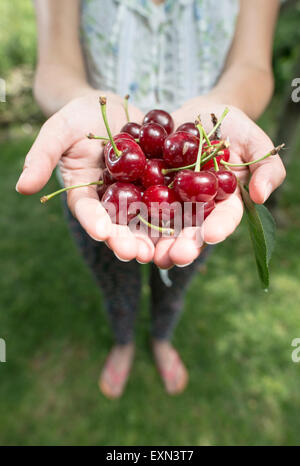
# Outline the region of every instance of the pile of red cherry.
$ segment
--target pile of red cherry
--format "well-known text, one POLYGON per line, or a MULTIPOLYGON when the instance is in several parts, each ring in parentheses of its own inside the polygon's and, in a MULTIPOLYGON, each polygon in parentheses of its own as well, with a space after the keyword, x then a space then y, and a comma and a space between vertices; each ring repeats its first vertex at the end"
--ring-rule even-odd
MULTIPOLYGON (((215 207, 216 203, 225 200, 236 190, 237 180, 233 173, 220 164, 221 160, 228 162, 230 155, 228 144, 218 138, 218 132, 216 128, 211 132, 209 138, 207 133, 203 139, 199 127, 203 128, 199 121, 184 123, 174 131, 174 123, 170 114, 162 110, 151 110, 144 118, 142 125, 130 121, 122 128, 120 133, 112 137, 106 117, 106 98, 101 97, 100 102, 103 117, 110 140, 105 143, 104 150, 105 167, 102 176, 102 184, 98 189, 99 197, 105 208, 110 202, 114 205, 116 214, 112 221, 116 223, 127 223, 137 215, 136 209, 131 208, 133 204, 143 202, 148 211, 148 219, 161 226, 170 226, 178 210, 178 204, 192 203, 192 225, 196 225, 196 203, 203 203, 204 213, 204 218, 208 216, 215 207), (122 200, 127 207, 127 212, 121 214, 119 207, 122 200)), ((218 123, 216 117, 212 115, 213 121, 218 123)), ((89 138, 97 138, 90 133, 89 138)))
POLYGON ((126 96, 124 107, 128 122, 116 136, 112 136, 106 116, 106 97, 99 98, 104 123, 109 137, 98 137, 90 133, 87 138, 105 140, 104 155, 105 166, 100 180, 63 188, 41 198, 41 202, 45 203, 57 195, 69 190, 97 184, 99 198, 114 222, 118 224, 129 224, 133 218, 138 223, 146 225, 151 229, 172 234, 187 226, 199 226, 214 209, 217 203, 223 201, 235 192, 238 183, 236 177, 229 167, 243 167, 251 165, 278 154, 285 144, 280 145, 258 159, 249 162, 234 164, 229 162, 230 154, 228 142, 221 139, 220 132, 221 125, 228 112, 226 107, 219 120, 212 114, 213 129, 207 134, 199 118, 194 123, 188 122, 183 124, 174 131, 174 123, 170 114, 162 110, 152 110, 147 113, 141 125, 130 121, 128 111, 128 96, 126 96))

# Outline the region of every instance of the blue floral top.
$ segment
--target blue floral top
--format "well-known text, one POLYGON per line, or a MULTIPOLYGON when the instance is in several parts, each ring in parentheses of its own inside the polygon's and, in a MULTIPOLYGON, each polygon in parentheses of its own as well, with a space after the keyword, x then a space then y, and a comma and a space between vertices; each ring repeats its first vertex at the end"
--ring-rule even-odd
POLYGON ((239 9, 239 0, 166 0, 158 6, 151 0, 82 0, 81 30, 82 34, 82 43, 89 79, 94 87, 112 91, 122 95, 129 93, 132 101, 144 111, 157 106, 172 111, 190 98, 208 92, 215 83, 222 69, 234 35, 235 24, 239 9))

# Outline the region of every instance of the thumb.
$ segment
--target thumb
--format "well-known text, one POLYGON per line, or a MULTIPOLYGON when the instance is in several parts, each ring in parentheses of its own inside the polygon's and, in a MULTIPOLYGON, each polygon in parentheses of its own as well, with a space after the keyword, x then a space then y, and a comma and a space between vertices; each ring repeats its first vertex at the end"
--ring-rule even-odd
POLYGON ((70 129, 61 113, 59 111, 44 123, 35 141, 27 155, 25 161, 23 171, 16 185, 16 190, 21 193, 27 195, 33 194, 41 190, 48 181, 52 173, 63 153, 69 148, 72 143, 72 135, 70 129))
MULTIPOLYGON (((283 181, 286 175, 286 171, 279 155, 272 155, 264 160, 250 166, 250 170, 252 174, 249 186, 250 195, 253 201, 259 204, 264 203, 270 195, 283 181)), ((248 154, 247 161, 254 161, 267 154, 275 147, 269 137, 257 125, 253 124, 248 141, 248 154)))

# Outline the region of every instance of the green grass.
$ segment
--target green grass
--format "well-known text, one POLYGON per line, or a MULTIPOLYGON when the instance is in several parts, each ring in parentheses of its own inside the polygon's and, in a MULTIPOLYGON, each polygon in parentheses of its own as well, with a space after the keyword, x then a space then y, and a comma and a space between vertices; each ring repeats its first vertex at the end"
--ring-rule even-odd
MULTIPOLYGON (((300 420, 299 416, 300 402, 299 395, 300 365, 291 361, 291 341, 300 335, 299 310, 300 295, 299 280, 300 271, 299 246, 300 160, 295 157, 283 193, 282 207, 287 217, 287 227, 278 231, 278 242, 271 268, 271 289, 267 295, 260 290, 245 223, 229 240, 217 247, 209 262, 206 274, 198 274, 187 296, 185 312, 175 336, 175 342, 188 366, 191 380, 187 391, 180 397, 170 398, 164 392, 148 349, 147 270, 145 266, 142 306, 137 333, 137 355, 132 374, 124 398, 114 402, 106 400, 97 389, 97 377, 112 341, 98 290, 69 236, 62 214, 59 198, 45 207, 39 204, 39 195, 28 198, 19 196, 13 189, 31 140, 21 139, 1 143, 1 171, 0 310, 0 338, 5 338, 7 346, 7 363, 0 363, 0 445, 144 445, 286 445, 299 444, 300 420)), ((45 192, 53 191, 57 184, 53 177, 45 192)))
POLYGON ((14 0, 13 2, 9 0, 3 0, 0 5, 0 42, 1 46, 0 51, 0 72, 1 78, 7 79, 12 69, 21 65, 33 66, 36 59, 36 39, 35 16, 33 4, 30 0, 14 0))

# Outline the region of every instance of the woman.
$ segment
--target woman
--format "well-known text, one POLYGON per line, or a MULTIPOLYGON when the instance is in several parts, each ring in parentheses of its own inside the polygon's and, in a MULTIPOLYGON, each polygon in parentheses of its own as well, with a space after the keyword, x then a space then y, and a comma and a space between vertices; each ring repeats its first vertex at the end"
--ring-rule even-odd
MULTIPOLYGON (((129 110, 132 121, 141 122, 145 112, 152 108, 162 108, 171 112, 176 125, 192 120, 200 113, 204 116, 213 112, 220 116, 226 104, 231 109, 222 127, 223 136, 230 137, 232 160, 255 160, 274 146, 269 138, 253 121, 263 112, 272 94, 273 82, 271 63, 272 41, 279 5, 278 0, 177 0, 81 0, 36 0, 39 51, 34 90, 37 101, 49 119, 42 128, 26 159, 24 169, 16 188, 22 194, 32 194, 43 188, 58 162, 64 185, 97 180, 100 175, 100 147, 98 142, 85 139, 89 132, 105 136, 106 132, 99 113, 98 98, 102 93, 108 97, 108 116, 113 132, 117 133, 126 121, 121 99, 128 92, 131 96, 129 110)), ((67 213, 71 229, 102 290, 116 340, 100 377, 100 388, 105 395, 114 399, 122 394, 128 377, 134 353, 133 332, 141 286, 139 263, 155 262, 151 265, 152 317, 152 346, 156 362, 167 391, 174 394, 184 390, 188 377, 184 364, 169 341, 182 308, 185 290, 204 257, 190 230, 177 238, 162 238, 155 244, 147 236, 135 235, 125 227, 114 226, 100 204, 94 186, 68 192, 67 201, 73 217, 67 213), (157 267, 170 270, 171 288, 162 283, 157 267), (116 235, 117 230, 124 235, 122 242, 116 235)), ((242 216, 242 203, 238 192, 218 206, 205 222, 204 241, 209 244, 221 242, 235 230, 242 216)), ((250 195, 255 202, 262 204, 283 181, 286 173, 278 155, 251 167, 250 195)), ((246 180, 249 171, 243 170, 238 175, 246 180)))

